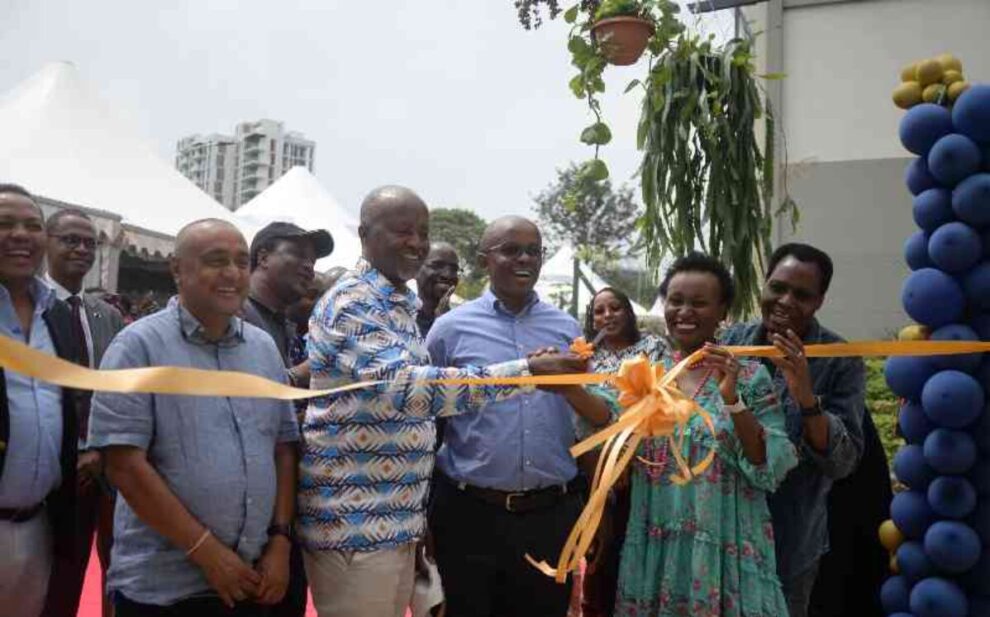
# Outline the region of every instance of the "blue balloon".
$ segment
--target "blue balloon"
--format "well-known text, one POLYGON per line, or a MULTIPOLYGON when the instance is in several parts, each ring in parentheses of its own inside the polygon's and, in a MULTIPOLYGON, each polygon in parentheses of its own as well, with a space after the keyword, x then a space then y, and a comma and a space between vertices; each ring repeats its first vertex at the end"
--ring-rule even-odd
POLYGON ((961 222, 953 221, 941 226, 933 232, 929 241, 928 251, 931 260, 941 269, 946 272, 953 273, 963 272, 978 263, 982 256, 982 239, 975 229, 961 222))
POLYGON ((893 470, 897 479, 915 491, 924 491, 928 488, 929 484, 937 475, 927 463, 921 446, 913 445, 906 445, 898 450, 893 460, 893 470))
POLYGON ((954 186, 963 180, 980 171, 982 155, 979 147, 972 139, 960 134, 949 134, 939 139, 931 149, 928 156, 928 162, 929 170, 933 177, 945 186, 954 186))
POLYGON ((886 614, 909 610, 911 589, 906 579, 902 576, 892 576, 885 581, 882 586, 880 592, 881 604, 886 614))
POLYGON ((908 266, 912 270, 918 270, 924 268, 930 268, 934 266, 928 254, 928 249, 929 235, 922 231, 916 231, 908 237, 904 245, 905 260, 908 266))
POLYGON ((927 501, 927 497, 925 493, 913 490, 901 492, 894 496, 890 507, 891 518, 898 529, 908 538, 917 539, 923 538, 925 532, 934 519, 934 515, 927 501))
POLYGON ((914 221, 922 230, 930 232, 944 224, 955 220, 955 214, 953 210, 953 193, 943 188, 931 188, 917 195, 913 200, 912 210, 914 221))
POLYGON ((934 573, 934 567, 927 555, 921 542, 912 540, 909 540, 902 543, 898 548, 896 552, 896 559, 900 574, 906 578, 910 583, 916 582, 934 573))
POLYGON ((968 611, 968 602, 965 594, 958 584, 943 578, 931 577, 918 582, 910 592, 910 611, 917 617, 967 617, 968 611))
POLYGON ((903 117, 899 125, 899 136, 902 143, 907 150, 920 156, 926 156, 939 139, 953 132, 952 116, 948 110, 938 105, 926 103, 914 106, 903 117))
POLYGON ((920 402, 908 401, 901 408, 898 417, 898 422, 901 432, 908 444, 918 445, 922 445, 929 433, 937 427, 925 414, 920 402))
MULTIPOLYGON (((951 199, 951 206, 954 213, 959 219, 976 227, 981 227, 990 223, 990 173, 977 173, 965 179, 954 189, 951 199)), ((918 196, 926 195, 928 191, 918 196)))
POLYGON ((972 309, 980 311, 990 311, 990 261, 984 261, 962 276, 962 288, 964 292, 966 301, 968 301, 972 309))
POLYGON ((977 455, 976 447, 972 438, 965 432, 943 428, 937 428, 931 432, 925 440, 923 447, 925 458, 929 465, 937 472, 941 474, 963 474, 969 471, 975 463, 977 455))
POLYGON ((982 456, 977 461, 967 476, 970 483, 974 490, 975 494, 981 497, 990 496, 990 457, 982 456))
POLYGON ((919 401, 926 381, 936 372, 937 368, 930 357, 902 356, 894 356, 887 359, 884 370, 886 382, 893 393, 902 398, 913 401, 919 401))
MULTIPOLYGON (((990 461, 990 406, 989 404, 976 423, 969 429, 974 440, 981 455, 990 461)), ((981 366, 980 373, 987 373, 990 377, 990 359, 986 359, 981 366)), ((980 381, 986 385, 987 381, 980 381)))
POLYGON ((977 491, 969 481, 961 477, 951 476, 942 476, 932 480, 928 487, 927 494, 929 504, 934 512, 938 515, 953 519, 961 519, 971 514, 975 509, 977 501, 977 491))
POLYGON ((955 370, 945 370, 935 374, 925 384, 922 394, 922 405, 927 416, 936 424, 944 427, 961 429, 973 423, 984 410, 985 398, 983 389, 977 381, 968 374, 955 370))
MULTIPOLYGON (((952 369, 969 373, 975 372, 979 366, 982 359, 982 353, 962 354, 939 356, 933 356, 933 363, 940 369, 952 369)), ((937 329, 930 335, 930 340, 943 341, 980 341, 980 336, 970 326, 959 324, 951 324, 937 329)))
POLYGON ((958 574, 965 572, 978 563, 982 547, 980 538, 972 528, 960 521, 939 521, 932 524, 926 532, 924 542, 925 551, 933 564, 947 572, 958 574))
POLYGON ((962 133, 977 141, 985 142, 990 141, 990 85, 981 84, 972 86, 958 98, 953 107, 951 119, 955 127, 962 133))
POLYGON ((957 322, 962 314, 965 306, 965 298, 959 284, 950 275, 933 268, 926 268, 910 273, 902 286, 902 303, 907 314, 918 323, 934 328, 957 322))
POLYGON ((917 195, 924 191, 937 186, 937 183, 928 170, 927 161, 924 155, 914 159, 907 165, 904 175, 905 182, 912 195, 917 195))

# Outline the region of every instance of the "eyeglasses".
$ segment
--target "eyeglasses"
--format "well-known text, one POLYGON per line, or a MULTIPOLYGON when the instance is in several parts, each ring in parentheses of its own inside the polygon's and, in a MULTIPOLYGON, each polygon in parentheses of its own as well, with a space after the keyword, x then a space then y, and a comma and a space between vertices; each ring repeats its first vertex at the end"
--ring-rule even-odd
POLYGON ((546 248, 540 245, 534 244, 524 246, 511 242, 507 242, 493 246, 483 252, 484 254, 495 252, 508 259, 516 259, 524 253, 532 258, 543 260, 546 256, 546 248))
POLYGON ((60 235, 54 234, 50 234, 50 236, 58 239, 65 247, 70 248, 81 246, 89 250, 93 250, 100 244, 95 238, 82 236, 75 234, 64 234, 60 235))

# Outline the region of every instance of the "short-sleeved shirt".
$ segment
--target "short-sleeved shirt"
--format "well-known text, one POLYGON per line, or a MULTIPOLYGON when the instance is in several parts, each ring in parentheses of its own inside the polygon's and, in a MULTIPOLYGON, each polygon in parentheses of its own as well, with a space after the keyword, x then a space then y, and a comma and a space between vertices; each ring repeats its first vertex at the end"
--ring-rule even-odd
MULTIPOLYGON (((299 434, 291 403, 270 399, 97 392, 94 396, 89 435, 89 447, 134 446, 146 451, 148 460, 183 505, 222 542, 250 564, 259 557, 268 540, 267 532, 274 510, 276 491, 275 444, 298 441, 299 434)), ((122 369, 155 366, 174 366, 250 373, 276 381, 284 382, 284 365, 269 334, 235 317, 221 340, 212 343, 205 338, 201 324, 173 297, 166 309, 141 319, 124 329, 114 340, 102 360, 102 369, 122 369)), ((213 593, 199 568, 186 558, 185 551, 144 523, 124 499, 117 499, 113 547, 107 584, 110 591, 119 591, 132 601, 165 606, 189 597, 213 593)))

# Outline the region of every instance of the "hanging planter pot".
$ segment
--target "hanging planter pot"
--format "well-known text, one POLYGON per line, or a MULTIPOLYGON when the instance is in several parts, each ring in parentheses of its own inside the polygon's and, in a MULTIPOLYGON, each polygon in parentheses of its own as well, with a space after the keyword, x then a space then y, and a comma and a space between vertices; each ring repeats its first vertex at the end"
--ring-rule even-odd
POLYGON ((635 63, 645 50, 649 40, 655 32, 655 27, 651 21, 635 16, 618 16, 599 20, 592 26, 591 31, 601 50, 604 57, 613 65, 630 65, 635 63))

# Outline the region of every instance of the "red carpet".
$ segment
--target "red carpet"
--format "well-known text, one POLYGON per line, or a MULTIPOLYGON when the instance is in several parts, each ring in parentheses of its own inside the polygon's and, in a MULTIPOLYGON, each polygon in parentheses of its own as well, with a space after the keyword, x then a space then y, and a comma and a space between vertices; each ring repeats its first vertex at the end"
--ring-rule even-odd
MULTIPOLYGON (((101 617, 101 592, 100 588, 101 582, 99 563, 95 549, 90 558, 83 590, 78 617, 101 617)), ((307 610, 306 617, 316 617, 316 613, 310 600, 307 610)))

